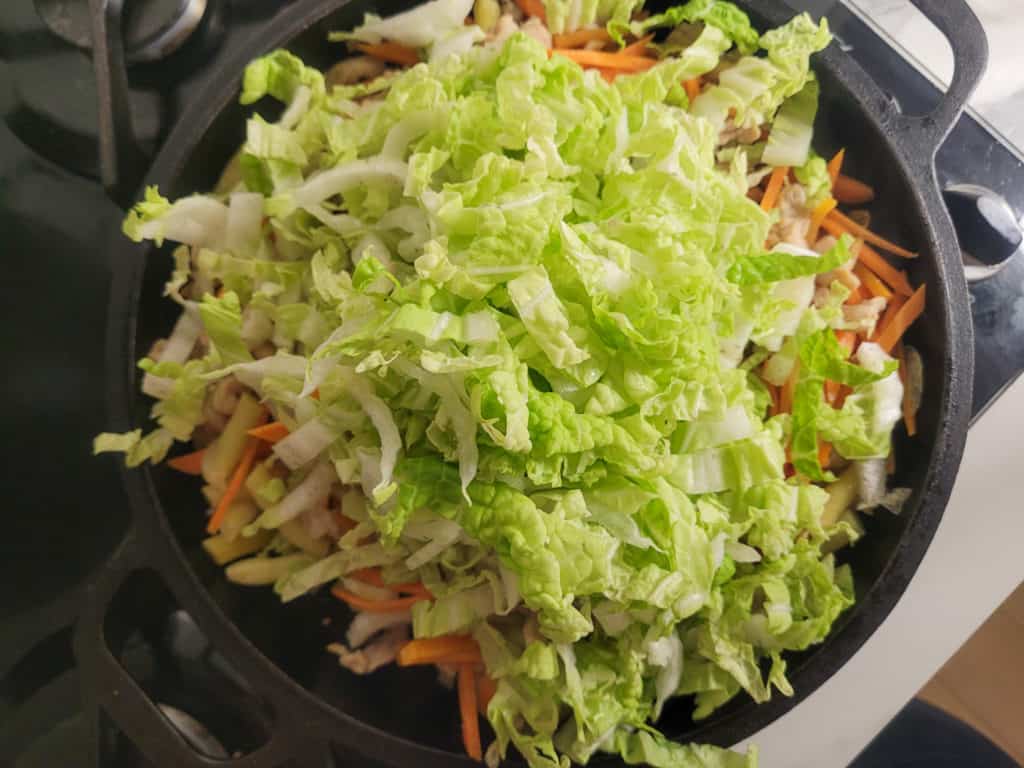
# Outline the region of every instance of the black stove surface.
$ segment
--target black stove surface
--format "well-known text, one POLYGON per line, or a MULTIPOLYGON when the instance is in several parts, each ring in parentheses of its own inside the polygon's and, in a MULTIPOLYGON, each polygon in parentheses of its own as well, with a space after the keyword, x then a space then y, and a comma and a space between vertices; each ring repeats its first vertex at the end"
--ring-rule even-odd
MULTIPOLYGON (((7 366, 0 383, 7 448, 0 476, 0 499, 5 500, 7 528, 0 549, 7 575, 0 587, 0 761, 15 766, 147 766, 139 747, 97 708, 79 684, 73 649, 73 625, 81 591, 121 541, 130 516, 115 464, 92 459, 90 438, 104 428, 104 339, 111 269, 103 245, 123 214, 98 185, 96 90, 88 52, 54 34, 39 14, 35 0, 3 0, 0 9, 0 257, 9 289, 0 309, 0 346, 7 366), (73 284, 73 291, 54 292, 57 284, 73 284)), ((112 604, 105 628, 123 666, 199 753, 214 757, 256 750, 272 727, 261 707, 246 697, 245 684, 209 646, 189 616, 160 585, 143 580, 112 604)), ((250 39, 253 30, 271 22, 283 0, 208 0, 201 23, 183 44, 163 59, 134 64, 129 71, 135 132, 144 150, 153 152, 204 79, 250 39)), ((979 414, 1024 368, 1024 257, 1019 252, 998 275, 971 288, 976 361, 974 412, 979 414)), ((1019 215, 1024 209, 1024 164, 1019 154, 972 117, 964 116, 938 155, 941 182, 972 182, 997 191, 1019 215)), ((885 83, 907 112, 924 112, 937 100, 936 89, 844 8, 837 5, 828 12, 834 28, 874 77, 885 83)), ((331 765, 333 758, 326 754, 295 765, 331 765)))

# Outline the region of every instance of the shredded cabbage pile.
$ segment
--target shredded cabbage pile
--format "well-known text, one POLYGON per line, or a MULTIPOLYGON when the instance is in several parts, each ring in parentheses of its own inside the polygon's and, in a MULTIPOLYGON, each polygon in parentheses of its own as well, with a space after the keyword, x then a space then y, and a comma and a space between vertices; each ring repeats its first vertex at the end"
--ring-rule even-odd
MULTIPOLYGON (((885 457, 899 408, 892 364, 880 350, 849 362, 832 334, 844 295, 823 307, 807 306, 807 281, 849 260, 845 238, 826 254, 763 246, 774 218, 747 197, 747 152, 716 157, 717 139, 726 122, 786 125, 762 150, 793 166, 807 164, 817 87, 807 59, 830 41, 828 30, 805 15, 759 36, 732 5, 704 1, 630 23, 635 2, 582 4, 619 35, 696 21, 700 35, 647 71, 608 82, 519 33, 498 46, 470 46, 365 84, 327 89, 323 75, 283 50, 258 59, 245 72, 243 103, 271 97, 287 105, 279 122, 251 117, 239 163, 243 180, 229 193, 197 195, 170 202, 152 188, 123 224, 131 239, 180 242, 167 292, 184 310, 167 352, 141 363, 157 429, 97 438, 97 450, 124 450, 129 465, 162 460, 174 441, 190 440, 212 386, 230 374, 240 379, 292 433, 274 451, 290 472, 259 489, 271 503, 246 531, 274 530, 338 491, 344 515, 359 523, 323 557, 296 557, 274 588, 289 601, 364 567, 383 566, 386 580, 421 581, 436 598, 412 607, 413 637, 472 633, 498 686, 487 712, 502 754, 511 742, 534 768, 585 761, 598 750, 616 752, 632 765, 729 767, 754 765, 756 756, 669 741, 651 725, 671 696, 693 696, 695 718, 703 718, 742 691, 761 703, 776 689, 789 696, 784 654, 820 642, 853 599, 851 575, 820 548, 835 531, 820 522, 828 491, 810 482, 834 479, 817 462, 819 436, 848 458, 885 457), (752 369, 768 359, 786 370, 802 365, 792 413, 768 418, 768 393, 752 369), (729 50, 735 61, 691 105, 681 82, 713 71, 729 50), (841 409, 824 403, 821 384, 827 377, 854 389, 841 409), (787 442, 798 476, 784 477, 787 442), (198 337, 208 339, 205 355, 191 354, 198 337), (269 341, 275 354, 254 357, 269 341)), ((552 30, 580 26, 579 3, 547 2, 552 30)), ((448 10, 437 26, 461 26, 465 11, 448 10)))

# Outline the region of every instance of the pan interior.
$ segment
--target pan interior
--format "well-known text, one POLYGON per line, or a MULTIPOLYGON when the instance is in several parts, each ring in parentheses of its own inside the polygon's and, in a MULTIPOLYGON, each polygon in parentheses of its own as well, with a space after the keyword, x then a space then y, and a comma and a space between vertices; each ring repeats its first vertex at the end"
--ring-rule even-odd
MULTIPOLYGON (((190 564, 224 613, 268 659, 335 709, 394 736, 456 754, 462 754, 454 693, 439 686, 431 670, 387 668, 364 678, 340 668, 323 646, 342 637, 348 611, 323 593, 282 605, 272 590, 237 587, 228 583, 199 548, 204 534, 205 506, 196 483, 159 467, 150 471, 166 518, 190 564)), ((821 100, 815 132, 815 150, 827 157, 841 147, 847 148, 845 171, 874 185, 880 203, 872 209, 873 228, 913 248, 927 241, 927 217, 912 204, 913 181, 903 172, 890 142, 869 117, 869 109, 836 69, 818 63, 815 67, 821 81, 821 100)), ((918 493, 900 517, 881 512, 865 518, 868 534, 857 546, 842 553, 839 560, 852 564, 859 604, 840 619, 827 643, 789 658, 791 680, 799 695, 809 692, 802 683, 814 679, 817 685, 850 657, 864 637, 852 643, 844 638, 855 635, 853 625, 866 620, 866 596, 902 591, 910 574, 888 577, 887 567, 904 543, 920 507, 918 493)), ((922 353, 927 383, 920 412, 918 436, 911 441, 897 431, 895 485, 922 487, 942 419, 940 394, 949 329, 928 315, 914 327, 907 340, 922 353)), ((245 119, 252 111, 233 100, 214 119, 195 145, 164 149, 180 153, 179 168, 163 194, 176 197, 211 188, 226 163, 244 140, 245 119)), ((688 700, 676 700, 667 707, 659 725, 672 738, 729 744, 744 738, 792 705, 781 698, 760 707, 740 697, 703 722, 692 723, 688 700)), ((168 333, 178 310, 161 293, 171 265, 168 247, 146 259, 133 358, 145 352, 154 340, 168 333)), ((345 53, 342 46, 326 43, 327 30, 348 28, 360 23, 366 4, 350 3, 301 32, 286 46, 309 63, 326 69, 345 53)), ((945 295, 934 268, 934 254, 925 252, 908 266, 912 282, 928 281, 930 297, 945 295)), ((149 402, 140 394, 135 403, 137 423, 145 423, 149 402)), ((374 5, 373 11, 385 15, 409 6, 409 2, 374 5)), ((743 3, 763 29, 763 3, 743 3)), ((241 71, 221 73, 238 83, 241 71)))

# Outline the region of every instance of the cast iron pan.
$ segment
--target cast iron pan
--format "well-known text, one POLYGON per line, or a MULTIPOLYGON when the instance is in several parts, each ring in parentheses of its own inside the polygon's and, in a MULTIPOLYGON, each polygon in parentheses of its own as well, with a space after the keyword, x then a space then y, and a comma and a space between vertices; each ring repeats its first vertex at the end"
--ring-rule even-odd
MULTIPOLYGON (((231 586, 199 550, 205 519, 198 484, 158 467, 124 472, 135 523, 119 550, 89 588, 76 629, 76 653, 91 697, 160 765, 188 766, 213 764, 190 748, 118 662, 103 629, 111 597, 142 570, 153 571, 223 656, 228 657, 266 718, 247 755, 234 759, 237 766, 326 765, 333 750, 342 765, 445 766, 469 763, 460 746, 454 695, 438 686, 429 671, 387 669, 363 678, 346 673, 322 647, 340 635, 348 615, 331 597, 313 596, 282 606, 270 590, 231 586)), ((916 439, 897 434, 897 482, 915 489, 902 515, 878 514, 867 519, 868 535, 844 556, 852 565, 859 599, 822 645, 789 658, 795 696, 758 706, 741 696, 702 723, 691 722, 689 701, 679 699, 666 709, 658 726, 673 739, 731 745, 773 722, 835 673, 879 626, 905 590, 940 521, 961 456, 971 403, 972 351, 968 298, 956 237, 936 186, 933 158, 983 72, 988 52, 982 28, 963 0, 913 0, 950 41, 956 62, 953 84, 931 115, 907 117, 836 44, 814 59, 823 94, 814 140, 823 156, 845 146, 852 173, 876 186, 880 203, 873 217, 881 231, 921 253, 908 267, 913 281, 927 283, 928 310, 911 332, 910 342, 922 352, 927 380, 916 439)), ((171 133, 145 180, 172 198, 211 188, 228 159, 243 141, 247 111, 237 104, 240 77, 247 59, 284 45, 312 64, 325 68, 343 55, 343 48, 326 43, 327 30, 356 26, 368 10, 388 15, 410 6, 409 0, 360 1, 301 0, 252 43, 245 56, 224 67, 171 133)), ((110 233, 115 269, 111 302, 108 353, 110 428, 121 431, 145 424, 148 402, 139 393, 135 359, 172 326, 176 307, 160 295, 170 262, 166 254, 110 233)), ((105 182, 122 200, 139 194, 125 101, 118 24, 120 0, 91 0, 97 24, 96 68, 107 114, 102 123, 105 182)), ((760 28, 783 23, 792 13, 775 0, 742 1, 760 28)))

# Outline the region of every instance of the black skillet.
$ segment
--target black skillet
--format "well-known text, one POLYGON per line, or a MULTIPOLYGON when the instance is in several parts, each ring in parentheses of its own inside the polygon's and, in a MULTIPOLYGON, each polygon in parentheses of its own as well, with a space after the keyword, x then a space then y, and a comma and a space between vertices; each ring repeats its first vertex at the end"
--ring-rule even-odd
MULTIPOLYGON (((239 766, 330 765, 334 753, 340 765, 444 766, 468 763, 460 747, 454 696, 438 686, 427 671, 388 669, 362 679, 342 671, 322 647, 339 635, 347 614, 329 597, 313 596, 281 607, 270 590, 233 587, 202 555, 203 508, 196 485, 159 467, 126 471, 123 476, 134 514, 132 531, 86 593, 76 631, 75 648, 88 693, 158 765, 191 766, 222 764, 194 751, 117 660, 119 633, 104 620, 114 596, 135 578, 158 578, 236 672, 233 690, 250 705, 236 715, 242 756, 230 764, 239 766)), ((927 379, 916 438, 896 435, 897 483, 913 487, 913 498, 900 516, 879 514, 867 519, 868 536, 844 556, 853 567, 859 599, 821 646, 790 657, 790 675, 796 695, 758 706, 740 697, 698 725, 690 721, 688 700, 668 706, 658 726, 673 739, 732 745, 788 712, 850 659, 888 614, 907 587, 941 519, 963 449, 971 401, 972 351, 968 298, 956 237, 935 182, 934 156, 984 71, 988 51, 982 28, 963 0, 912 0, 952 44, 956 69, 949 91, 930 115, 906 116, 836 43, 814 60, 823 93, 815 135, 816 149, 825 155, 845 146, 851 173, 874 184, 880 202, 872 218, 882 232, 922 254, 907 266, 913 281, 927 283, 928 308, 908 339, 922 353, 927 379)), ((226 162, 243 141, 246 110, 237 104, 240 77, 247 59, 284 45, 312 64, 325 68, 342 56, 344 50, 326 42, 327 31, 357 25, 367 10, 387 15, 411 6, 409 1, 300 0, 254 41, 243 56, 221 69, 171 133, 144 180, 172 198, 211 188, 226 162)), ((150 245, 133 245, 117 233, 110 233, 115 265, 108 340, 109 428, 121 431, 144 425, 148 405, 139 393, 135 359, 172 326, 174 306, 160 296, 170 260, 150 245)), ((104 182, 122 202, 138 194, 139 156, 132 147, 118 19, 121 0, 92 0, 97 44, 94 50, 104 118, 101 124, 104 182)), ((740 1, 760 28, 783 23, 792 13, 775 0, 740 1)))

